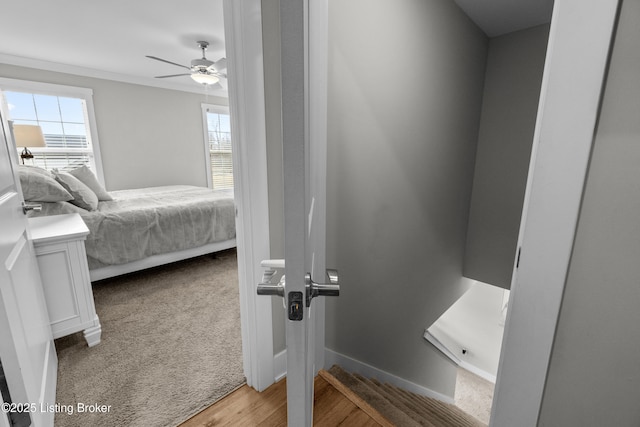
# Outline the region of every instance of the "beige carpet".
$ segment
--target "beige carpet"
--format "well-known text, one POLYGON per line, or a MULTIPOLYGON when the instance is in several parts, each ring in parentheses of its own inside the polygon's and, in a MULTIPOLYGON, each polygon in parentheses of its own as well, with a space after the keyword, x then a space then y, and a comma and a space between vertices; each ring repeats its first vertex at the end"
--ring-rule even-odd
POLYGON ((472 415, 484 423, 489 424, 491 410, 494 390, 495 385, 492 383, 462 368, 458 368, 455 393, 455 404, 466 412, 472 415))
POLYGON ((89 349, 80 333, 59 339, 55 342, 59 360, 57 403, 77 407, 77 403, 110 405, 109 413, 77 414, 56 413, 55 427, 78 426, 175 426, 244 383, 240 329, 236 252, 230 250, 153 269, 99 282, 93 285, 96 309, 103 328, 102 343, 89 349))

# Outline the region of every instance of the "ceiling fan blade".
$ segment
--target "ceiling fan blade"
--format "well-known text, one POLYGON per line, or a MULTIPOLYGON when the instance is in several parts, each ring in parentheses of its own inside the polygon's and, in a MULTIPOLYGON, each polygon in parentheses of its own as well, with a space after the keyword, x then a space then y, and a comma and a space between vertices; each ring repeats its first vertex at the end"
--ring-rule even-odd
POLYGON ((191 70, 191 68, 177 63, 166 60, 153 56, 145 56, 148 58, 171 64, 174 65, 191 70))
POLYGON ((216 69, 215 70, 215 71, 220 72, 224 70, 226 70, 227 61, 226 58, 221 58, 221 59, 213 63, 212 68, 216 69))
POLYGON ((227 76, 220 76, 220 79, 218 83, 224 90, 228 90, 228 83, 226 77, 227 76))
POLYGON ((192 74, 190 73, 185 73, 181 74, 167 75, 159 76, 155 76, 155 78, 167 78, 181 76, 189 76, 192 74))

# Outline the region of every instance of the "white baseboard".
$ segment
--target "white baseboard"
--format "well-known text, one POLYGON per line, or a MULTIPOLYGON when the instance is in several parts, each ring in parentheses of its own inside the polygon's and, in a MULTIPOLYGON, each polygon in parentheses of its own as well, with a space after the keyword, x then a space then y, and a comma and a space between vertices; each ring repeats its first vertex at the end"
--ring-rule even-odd
POLYGON ((287 371, 287 360, 286 356, 287 352, 286 349, 280 352, 274 356, 274 377, 275 383, 286 377, 287 371))
POLYGON ((336 364, 348 371, 357 373, 366 377, 372 377, 377 379, 382 382, 387 382, 408 391, 428 397, 437 399, 447 403, 454 403, 454 399, 450 397, 394 375, 357 360, 333 351, 329 349, 325 349, 325 366, 329 367, 336 364))
MULTIPOLYGON (((325 370, 335 364, 343 367, 346 371, 357 373, 364 376, 376 378, 380 381, 389 383, 408 391, 428 397, 437 399, 444 402, 454 404, 454 399, 450 397, 394 375, 357 360, 341 354, 329 349, 325 348, 325 370)), ((286 349, 274 355, 274 375, 275 383, 286 377, 286 349)))

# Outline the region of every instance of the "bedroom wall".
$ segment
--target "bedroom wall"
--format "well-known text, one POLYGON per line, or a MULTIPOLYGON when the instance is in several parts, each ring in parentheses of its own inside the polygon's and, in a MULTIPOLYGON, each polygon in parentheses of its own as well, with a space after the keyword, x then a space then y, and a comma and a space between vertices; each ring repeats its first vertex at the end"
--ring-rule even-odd
POLYGON ((490 39, 479 135, 464 264, 464 276, 509 289, 514 262, 532 144, 549 30, 548 24, 490 39))
POLYGON ((0 76, 10 78, 89 88, 93 90, 95 111, 106 186, 107 190, 115 190, 172 184, 207 185, 203 143, 203 129, 201 103, 205 102, 222 105, 228 105, 227 99, 197 94, 48 71, 4 64, 0 64, 0 76))
POLYGON ((327 299, 326 346, 332 350, 438 392, 452 396, 455 385, 455 368, 434 348, 423 339, 424 328, 435 321, 468 287, 471 282, 461 276, 482 98, 488 39, 453 2, 447 0, 355 1, 330 1, 329 77, 328 238, 327 264, 340 270, 341 294, 339 298, 327 299))
POLYGON ((575 425, 586 426, 637 426, 640 419, 639 397, 640 369, 637 352, 640 339, 640 311, 637 306, 640 299, 640 228, 637 221, 640 208, 640 143, 640 122, 638 116, 640 109, 640 46, 640 1, 622 1, 622 6, 587 177, 572 256, 554 342, 539 420, 539 426, 575 425))

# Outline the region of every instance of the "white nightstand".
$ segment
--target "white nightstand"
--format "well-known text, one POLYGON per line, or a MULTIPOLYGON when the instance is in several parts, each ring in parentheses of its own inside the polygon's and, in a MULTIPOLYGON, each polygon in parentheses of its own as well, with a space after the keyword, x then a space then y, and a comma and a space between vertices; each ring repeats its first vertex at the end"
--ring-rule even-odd
POLYGON ((31 234, 42 279, 53 337, 57 338, 83 330, 89 348, 99 343, 101 338, 101 327, 95 308, 84 243, 89 231, 79 214, 66 214, 33 218, 29 219, 31 234))

